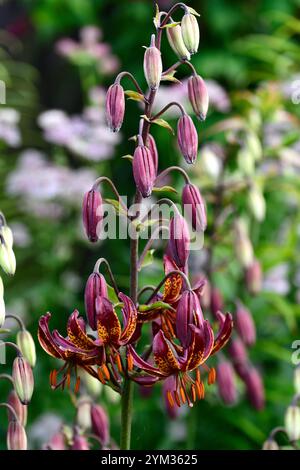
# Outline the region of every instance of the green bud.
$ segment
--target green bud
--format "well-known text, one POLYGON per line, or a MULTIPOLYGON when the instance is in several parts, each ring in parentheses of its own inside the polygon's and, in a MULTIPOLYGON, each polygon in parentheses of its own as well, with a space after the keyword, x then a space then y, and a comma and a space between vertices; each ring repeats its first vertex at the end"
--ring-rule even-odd
POLYGON ((237 258, 243 268, 248 268, 252 264, 254 257, 253 248, 250 239, 249 239, 247 227, 243 219, 238 219, 235 224, 235 249, 237 258))
POLYGON ((178 57, 185 60, 190 60, 190 54, 185 45, 183 40, 181 27, 180 25, 176 25, 176 26, 168 28, 167 29, 167 35, 168 41, 170 46, 178 57))
POLYGON ((299 407, 294 405, 290 405, 287 409, 285 416, 285 429, 289 438, 292 442, 296 441, 300 439, 300 409, 299 407))
POLYGON ((198 51, 200 35, 198 23, 196 17, 190 13, 186 13, 183 17, 181 23, 182 35, 184 43, 189 52, 192 54, 196 53, 198 51))
POLYGON ((17 345, 21 351, 22 355, 26 358, 31 367, 34 367, 36 363, 36 351, 35 344, 33 338, 31 334, 28 330, 22 330, 18 332, 16 340, 17 341, 17 345))
POLYGON ((2 226, 0 232, 7 247, 12 248, 13 244, 13 235, 11 230, 7 225, 3 225, 5 226, 2 226))
POLYGON ((13 364, 12 375, 14 383, 14 387, 17 394, 21 402, 26 406, 30 401, 33 393, 34 385, 34 380, 32 370, 27 360, 23 356, 19 356, 15 358, 13 364))
POLYGON ((0 265, 4 271, 5 272, 10 275, 14 275, 16 268, 16 261, 14 253, 11 247, 6 245, 3 238, 0 237, 0 265))
POLYGON ((263 194, 261 190, 258 186, 254 184, 250 189, 248 197, 248 202, 249 208, 256 220, 260 222, 264 220, 266 212, 266 203, 263 194))

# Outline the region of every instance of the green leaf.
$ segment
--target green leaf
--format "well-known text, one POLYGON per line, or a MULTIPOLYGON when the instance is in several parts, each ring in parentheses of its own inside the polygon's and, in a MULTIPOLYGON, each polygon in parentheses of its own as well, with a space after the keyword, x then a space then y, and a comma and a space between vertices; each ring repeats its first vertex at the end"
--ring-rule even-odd
POLYGON ((139 305, 138 310, 141 312, 147 312, 153 310, 160 309, 164 309, 173 310, 174 312, 173 306, 172 308, 170 304, 160 301, 157 301, 152 304, 148 305, 139 305))
POLYGON ((112 205, 115 209, 118 215, 125 215, 126 217, 126 213, 124 209, 120 203, 119 201, 112 199, 106 199, 105 197, 105 202, 112 205))
POLYGON ((153 188, 153 192, 170 192, 178 194, 176 193, 178 193, 176 189, 170 186, 164 186, 160 187, 155 187, 153 188))
POLYGON ((159 118, 152 121, 151 122, 165 128, 174 135, 175 135, 174 129, 171 126, 168 122, 163 119, 159 118))
POLYGON ((155 5, 156 11, 156 13, 154 19, 153 17, 153 22, 155 26, 156 29, 158 29, 159 25, 159 8, 158 4, 155 5))
POLYGON ((168 74, 166 75, 162 75, 161 80, 162 81, 168 81, 173 82, 178 84, 182 84, 182 82, 176 78, 173 74, 168 74))
POLYGON ((5 334, 10 332, 11 330, 10 329, 2 328, 0 330, 0 334, 5 334))
POLYGON ((129 154, 123 156, 120 158, 125 159, 131 161, 133 160, 133 156, 129 154))
POLYGON ((180 25, 180 22, 174 22, 172 23, 168 23, 164 25, 161 29, 168 28, 172 28, 178 25, 180 25))
POLYGON ((188 11, 195 16, 201 17, 200 16, 200 15, 196 10, 191 7, 187 7, 188 11))
POLYGON ((118 304, 119 302, 119 300, 117 296, 113 287, 108 284, 107 285, 108 295, 108 299, 114 304, 118 304))
POLYGON ((149 249, 139 269, 139 271, 145 267, 151 265, 153 263, 154 259, 153 255, 154 255, 155 250, 153 249, 150 250, 149 249))
POLYGON ((126 90, 125 93, 126 96, 128 96, 128 99, 136 101, 144 101, 144 96, 141 94, 135 91, 131 90, 126 90))
POLYGON ((140 117, 147 121, 147 122, 151 123, 151 121, 148 117, 147 115, 141 115, 140 117))

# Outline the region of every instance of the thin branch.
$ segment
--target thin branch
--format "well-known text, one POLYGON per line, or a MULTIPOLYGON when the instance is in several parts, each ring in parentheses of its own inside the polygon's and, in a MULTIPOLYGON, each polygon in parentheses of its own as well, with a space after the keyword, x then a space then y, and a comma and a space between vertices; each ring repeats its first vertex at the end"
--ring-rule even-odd
POLYGON ((93 190, 97 189, 99 185, 103 182, 107 182, 110 186, 112 190, 118 199, 118 200, 120 204, 123 208, 127 216, 128 210, 128 209, 126 205, 124 203, 116 187, 109 177, 103 176, 96 179, 93 185, 93 190))
POLYGON ((190 184, 190 180, 189 177, 185 171, 181 167, 175 166, 171 166, 164 170, 157 176, 156 181, 155 183, 164 177, 172 171, 176 171, 182 174, 187 184, 190 184))
POLYGON ((148 251, 151 247, 156 239, 155 237, 159 234, 161 230, 165 230, 169 231, 169 227, 165 226, 160 226, 156 228, 151 237, 147 242, 142 253, 139 258, 137 266, 138 268, 139 271, 146 256, 148 251))
POLYGON ((99 271, 101 264, 105 264, 107 270, 112 283, 114 289, 117 296, 119 295, 119 290, 113 274, 109 263, 105 258, 99 258, 95 264, 93 272, 99 273, 99 271))
POLYGON ((22 331, 26 330, 26 329, 25 325, 23 321, 19 316, 13 314, 9 314, 5 317, 6 319, 11 318, 17 321, 17 322, 22 330, 22 331))
POLYGON ((145 95, 140 86, 135 78, 131 73, 127 71, 124 71, 119 74, 118 75, 115 80, 115 84, 116 82, 118 85, 123 77, 127 77, 130 78, 134 85, 137 91, 143 96, 146 103, 148 102, 148 101, 145 95))
POLYGON ((182 116, 186 115, 186 112, 184 108, 180 103, 176 102, 170 102, 170 103, 166 105, 163 109, 158 112, 155 116, 151 117, 151 122, 156 121, 154 120, 158 118, 162 115, 171 107, 173 106, 177 106, 180 109, 182 116))

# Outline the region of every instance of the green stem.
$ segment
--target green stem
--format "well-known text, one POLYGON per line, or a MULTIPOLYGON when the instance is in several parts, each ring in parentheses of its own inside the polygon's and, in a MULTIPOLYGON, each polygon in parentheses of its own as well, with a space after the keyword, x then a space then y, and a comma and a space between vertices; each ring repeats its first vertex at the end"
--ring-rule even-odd
POLYGON ((132 413, 133 405, 133 397, 134 387, 133 389, 134 382, 130 380, 126 379, 124 383, 124 389, 123 389, 121 405, 122 407, 121 420, 122 426, 121 424, 121 429, 120 450, 130 450, 131 436, 132 413))

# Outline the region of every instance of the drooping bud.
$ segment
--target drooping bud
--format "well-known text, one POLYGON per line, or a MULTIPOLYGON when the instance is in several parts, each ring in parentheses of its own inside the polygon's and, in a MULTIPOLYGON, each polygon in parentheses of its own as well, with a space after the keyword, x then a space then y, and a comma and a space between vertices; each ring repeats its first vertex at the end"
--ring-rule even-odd
POLYGON ((186 222, 184 218, 179 214, 177 214, 172 217, 170 222, 169 243, 169 248, 170 254, 176 264, 180 268, 184 268, 186 264, 189 255, 190 239, 189 230, 186 222))
POLYGON ((182 346, 186 349, 190 345, 191 337, 191 330, 189 326, 192 324, 198 327, 202 325, 204 321, 203 315, 200 304, 199 299, 197 295, 193 290, 187 290, 183 292, 177 306, 176 319, 176 333, 177 337, 180 341, 182 346))
POLYGON ((198 138, 197 131, 191 118, 186 113, 178 120, 177 130, 177 134, 178 144, 181 152, 187 163, 191 164, 195 162, 197 156, 198 148, 198 138))
POLYGON ((5 310, 4 293, 4 289, 2 279, 0 276, 0 327, 1 329, 5 321, 5 310))
MULTIPOLYGON (((27 422, 27 406, 22 404, 15 390, 12 390, 9 395, 8 398, 7 402, 14 410, 18 419, 22 425, 23 426, 25 427, 27 422)), ((10 422, 14 419, 14 416, 10 410, 8 410, 8 416, 10 422)))
POLYGON ((91 410, 91 416, 92 428, 94 433, 100 440, 103 446, 106 446, 109 442, 110 438, 109 433, 109 424, 108 417, 106 413, 103 408, 99 405, 92 405, 91 410))
POLYGON ((189 100, 196 115, 198 119, 202 121, 206 119, 209 103, 209 97, 206 85, 203 79, 199 75, 195 75, 190 77, 188 81, 188 92, 189 100))
POLYGON ((90 450, 89 448, 89 444, 85 436, 78 434, 80 433, 75 432, 75 434, 73 438, 73 443, 71 449, 75 451, 85 451, 90 450))
POLYGON ((250 312, 239 301, 237 305, 236 318, 235 324, 238 332, 241 338, 246 345, 250 346, 254 344, 256 340, 256 330, 254 322, 250 312))
POLYGON ((91 428, 91 401, 88 396, 82 396, 78 401, 76 419, 76 421, 78 425, 82 430, 86 430, 91 428))
POLYGON ((260 262, 256 259, 253 260, 253 261, 248 267, 245 272, 245 276, 246 284, 248 290, 251 294, 256 295, 261 291, 262 285, 262 271, 260 262))
POLYGON ((110 86, 107 92, 106 99, 106 113, 107 123, 110 129, 114 132, 118 132, 122 125, 124 117, 125 109, 125 97, 123 88, 119 83, 115 83, 110 86))
POLYGON ((243 379, 247 373, 248 369, 248 358, 246 349, 244 344, 240 338, 236 337, 237 338, 232 339, 229 344, 228 350, 234 366, 234 368, 237 374, 243 379))
POLYGON ((155 172, 157 175, 158 167, 158 153, 156 144, 155 140, 151 134, 148 134, 146 145, 149 149, 152 155, 152 156, 154 163, 155 168, 155 172))
POLYGON ((265 219, 266 211, 266 203, 262 192, 258 185, 254 184, 253 184, 250 189, 248 196, 248 202, 249 208, 256 220, 260 222, 264 220, 265 219))
POLYGON ((113 404, 116 404, 120 402, 121 398, 120 394, 114 390, 112 388, 107 386, 108 387, 104 387, 104 389, 105 395, 108 401, 113 404))
POLYGON ((155 162, 151 152, 142 142, 140 138, 139 144, 136 148, 134 153, 133 162, 133 174, 136 185, 141 194, 145 198, 150 196, 155 182, 156 176, 155 162))
POLYGON ((204 201, 199 190, 195 185, 189 183, 184 186, 182 194, 182 201, 184 212, 188 215, 191 220, 192 226, 194 230, 198 230, 205 231, 207 224, 207 220, 206 209, 204 201))
POLYGON ((170 46, 178 57, 183 60, 190 60, 190 54, 183 40, 181 27, 180 25, 176 25, 176 26, 168 28, 167 29, 167 35, 168 41, 170 46))
POLYGON ((248 235, 247 227, 243 220, 239 219, 235 223, 235 249, 237 258, 240 263, 245 269, 249 267, 252 263, 254 258, 253 249, 251 242, 248 235))
POLYGON ((97 397, 101 394, 103 385, 102 384, 98 379, 92 376, 83 369, 79 369, 79 375, 84 384, 89 395, 93 397, 97 397))
POLYGON ((279 446, 277 442, 272 438, 269 438, 264 442, 262 450, 279 450, 279 446))
POLYGON ((159 50, 155 45, 155 37, 154 33, 151 37, 150 47, 146 48, 144 56, 144 73, 148 86, 153 90, 157 89, 160 83, 162 72, 162 65, 161 54, 159 50))
POLYGON ((91 242, 96 242, 98 239, 98 235, 103 217, 102 208, 102 198, 100 192, 94 189, 92 189, 86 193, 85 193, 83 201, 83 222, 87 236, 91 242))
POLYGON ((97 296, 104 297, 108 298, 107 285, 105 279, 103 275, 97 272, 93 272, 89 277, 86 284, 84 297, 85 299, 85 308, 88 321, 89 324, 92 329, 95 330, 97 329, 97 323, 95 303, 97 296))
POLYGON ((0 265, 6 274, 10 275, 14 275, 15 274, 16 266, 16 260, 13 249, 10 246, 6 244, 4 239, 0 232, 0 265))
POLYGON ((9 422, 7 433, 7 449, 10 450, 27 450, 27 438, 26 433, 24 428, 20 422, 14 419, 13 420, 9 422))
POLYGON ((7 247, 12 248, 13 246, 13 234, 10 228, 5 224, 1 226, 0 232, 7 247))
POLYGON ((218 389, 220 396, 225 404, 230 405, 234 404, 237 400, 237 390, 236 386, 234 370, 231 363, 228 361, 223 361, 218 364, 217 369, 217 379, 218 389))
POLYGON ((31 367, 34 367, 36 363, 36 351, 35 344, 33 338, 31 334, 28 330, 22 330, 18 332, 16 340, 17 341, 17 345, 25 359, 27 359, 27 360, 31 367))
POLYGON ((212 287, 211 289, 210 296, 210 307, 211 313, 215 316, 213 317, 217 317, 217 312, 219 311, 223 311, 224 309, 224 303, 222 294, 220 290, 216 287, 212 287))
POLYGON ((55 433, 51 438, 43 447, 44 450, 66 450, 66 445, 64 432, 60 431, 56 433, 55 433))
POLYGON ((184 43, 190 53, 193 54, 198 51, 200 36, 199 28, 197 19, 194 15, 190 13, 186 13, 183 17, 181 23, 182 35, 184 43))
POLYGON ((291 405, 287 408, 285 416, 285 429, 290 441, 294 442, 300 439, 300 410, 299 406, 291 405))
POLYGON ((12 371, 12 375, 14 383, 15 390, 21 402, 26 406, 30 401, 33 393, 34 385, 34 380, 31 367, 26 359, 21 356, 19 356, 14 359, 12 371))
POLYGON ((247 372, 243 378, 247 389, 247 393, 251 404, 256 410, 260 410, 264 408, 265 400, 265 396, 263 383, 260 375, 258 371, 254 367, 250 367, 247 372))

